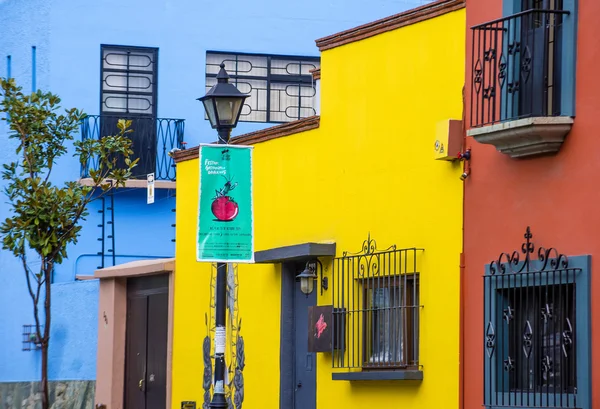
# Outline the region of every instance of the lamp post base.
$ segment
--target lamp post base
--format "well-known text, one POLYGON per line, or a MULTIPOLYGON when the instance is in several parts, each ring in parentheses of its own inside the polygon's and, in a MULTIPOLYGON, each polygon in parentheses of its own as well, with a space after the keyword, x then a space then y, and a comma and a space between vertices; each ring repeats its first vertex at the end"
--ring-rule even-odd
POLYGON ((223 394, 214 394, 211 402, 208 406, 212 409, 216 409, 220 408, 227 409, 228 405, 223 394))

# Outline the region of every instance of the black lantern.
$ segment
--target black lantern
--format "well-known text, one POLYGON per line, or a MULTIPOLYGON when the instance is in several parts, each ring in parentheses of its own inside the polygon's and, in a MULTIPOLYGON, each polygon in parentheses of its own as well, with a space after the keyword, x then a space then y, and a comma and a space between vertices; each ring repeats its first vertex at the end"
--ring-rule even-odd
POLYGON ((217 129, 221 138, 221 132, 223 131, 229 134, 232 129, 236 127, 240 116, 244 101, 249 96, 239 91, 234 85, 229 83, 229 76, 226 71, 224 63, 221 63, 219 72, 217 76, 217 84, 210 89, 204 97, 198 98, 204 105, 209 120, 213 129, 217 129))
POLYGON ((308 262, 304 270, 298 275, 295 277, 300 280, 301 292, 308 296, 314 289, 314 283, 317 278, 316 269, 316 262, 308 262))

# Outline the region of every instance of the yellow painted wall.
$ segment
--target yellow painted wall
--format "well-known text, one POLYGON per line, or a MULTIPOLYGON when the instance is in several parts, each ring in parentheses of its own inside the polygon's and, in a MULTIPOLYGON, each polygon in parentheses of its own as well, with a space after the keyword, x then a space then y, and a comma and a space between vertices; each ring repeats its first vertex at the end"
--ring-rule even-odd
MULTIPOLYGON (((254 186, 256 251, 306 242, 336 241, 338 253, 358 250, 369 233, 382 248, 394 244, 400 247, 425 247, 420 268, 421 297, 420 358, 424 373, 424 381, 354 382, 331 380, 331 354, 317 354, 317 409, 379 407, 458 408, 459 376, 459 259, 462 243, 462 183, 459 179, 462 169, 460 164, 433 160, 433 151, 436 123, 441 120, 462 118, 462 88, 464 81, 464 37, 465 13, 464 9, 322 53, 321 125, 318 129, 257 144, 254 150, 254 186)), ((198 160, 178 164, 177 228, 172 409, 179 408, 183 400, 202 402, 202 359, 201 342, 206 333, 204 314, 208 313, 210 265, 195 263, 195 240, 198 193, 198 160)), ((243 335, 246 343, 245 396, 244 409, 277 409, 279 405, 280 266, 276 265, 240 265, 239 304, 243 335)), ((331 292, 327 291, 317 299, 319 304, 331 304, 331 292)))

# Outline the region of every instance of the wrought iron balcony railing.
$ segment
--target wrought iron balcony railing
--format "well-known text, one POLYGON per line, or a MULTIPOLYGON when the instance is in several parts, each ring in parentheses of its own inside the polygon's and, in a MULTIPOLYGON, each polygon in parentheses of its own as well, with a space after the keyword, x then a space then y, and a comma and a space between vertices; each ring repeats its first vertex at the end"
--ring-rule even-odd
MULTIPOLYGON (((133 158, 141 158, 133 171, 133 179, 144 179, 148 173, 155 173, 155 180, 175 180, 176 174, 175 163, 169 153, 174 148, 183 149, 184 127, 184 120, 180 119, 144 117, 129 117, 110 115, 89 115, 81 121, 81 134, 83 140, 92 139, 98 139, 104 136, 117 134, 118 130, 116 124, 119 119, 128 119, 132 120, 131 128, 133 132, 127 135, 132 139, 133 158)), ((81 178, 89 177, 89 171, 97 166, 97 158, 92 158, 87 165, 81 168, 81 178)))
POLYGON ((479 127, 505 121, 530 117, 559 116, 561 111, 561 80, 563 45, 563 18, 570 12, 561 10, 547 10, 533 9, 472 27, 472 85, 470 112, 471 118, 471 127, 479 127))

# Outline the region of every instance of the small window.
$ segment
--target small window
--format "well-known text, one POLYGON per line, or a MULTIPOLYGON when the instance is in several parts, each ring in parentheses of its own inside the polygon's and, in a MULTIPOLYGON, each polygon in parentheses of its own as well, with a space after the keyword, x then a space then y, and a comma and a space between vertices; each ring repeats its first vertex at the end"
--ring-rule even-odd
POLYGON ((215 84, 220 64, 224 63, 231 82, 242 92, 250 95, 245 102, 240 117, 240 121, 253 122, 265 122, 284 123, 316 115, 316 92, 311 71, 320 67, 320 59, 316 57, 307 57, 255 54, 231 53, 208 51, 206 59, 206 89, 208 90, 215 84))
POLYGON ((151 115, 156 116, 157 64, 157 49, 151 48, 116 46, 106 46, 102 45, 101 104, 101 113, 106 114, 119 114, 124 113, 136 115, 151 115))
POLYGON ((364 316, 365 338, 363 342, 365 347, 365 368, 386 366, 400 368, 416 364, 415 336, 418 332, 416 316, 413 310, 418 304, 418 275, 404 275, 388 280, 380 280, 374 279, 363 281, 365 296, 364 304, 368 312, 364 316))
POLYGON ((485 348, 484 363, 485 407, 523 408, 527 407, 552 408, 587 407, 590 397, 589 370, 589 272, 588 259, 583 256, 570 259, 553 249, 535 248, 528 227, 521 252, 504 253, 487 267, 484 277, 484 344, 485 348), (538 254, 539 258, 535 260, 533 254, 538 254))

